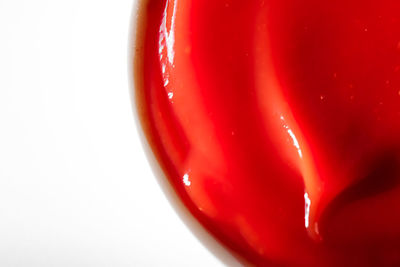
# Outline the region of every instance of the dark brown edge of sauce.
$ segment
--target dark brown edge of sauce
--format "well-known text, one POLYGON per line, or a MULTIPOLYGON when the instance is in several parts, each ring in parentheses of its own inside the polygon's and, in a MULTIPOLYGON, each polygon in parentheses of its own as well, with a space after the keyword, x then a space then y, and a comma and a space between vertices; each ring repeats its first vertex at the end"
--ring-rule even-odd
POLYGON ((128 59, 128 72, 130 86, 129 87, 133 113, 137 129, 143 149, 158 183, 170 204, 179 217, 194 236, 199 240, 201 244, 226 266, 252 266, 234 251, 220 243, 195 217, 183 203, 179 197, 178 194, 165 174, 163 164, 162 164, 151 139, 154 137, 151 133, 149 122, 145 119, 147 114, 145 103, 144 87, 144 78, 142 74, 144 58, 144 45, 146 29, 146 14, 145 10, 148 2, 153 0, 137 0, 133 6, 129 34, 128 59))

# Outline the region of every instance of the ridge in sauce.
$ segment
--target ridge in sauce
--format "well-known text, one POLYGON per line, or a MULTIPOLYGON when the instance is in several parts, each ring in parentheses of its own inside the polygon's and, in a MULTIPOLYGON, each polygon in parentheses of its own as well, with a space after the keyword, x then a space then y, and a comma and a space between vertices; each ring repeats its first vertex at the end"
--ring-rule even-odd
POLYGON ((192 214, 217 240, 251 264, 259 266, 400 266, 400 2, 396 0, 341 0, 333 1, 303 0, 226 0, 210 1, 188 0, 149 0, 142 8, 145 27, 138 46, 143 56, 136 64, 142 84, 137 90, 137 103, 143 128, 154 153, 177 194, 192 214))

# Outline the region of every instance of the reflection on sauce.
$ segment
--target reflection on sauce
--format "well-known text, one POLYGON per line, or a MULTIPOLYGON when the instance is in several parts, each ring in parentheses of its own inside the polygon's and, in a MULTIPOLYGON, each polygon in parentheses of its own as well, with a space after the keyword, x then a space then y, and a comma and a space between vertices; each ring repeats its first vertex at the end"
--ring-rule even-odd
POLYGON ((177 194, 198 221, 225 246, 252 264, 263 266, 387 266, 400 265, 400 2, 396 0, 340 0, 332 2, 313 0, 228 0, 210 1, 188 0, 149 0, 141 11, 146 13, 144 35, 138 46, 142 49, 143 59, 138 63, 142 85, 138 90, 137 99, 143 127, 154 153, 177 194))

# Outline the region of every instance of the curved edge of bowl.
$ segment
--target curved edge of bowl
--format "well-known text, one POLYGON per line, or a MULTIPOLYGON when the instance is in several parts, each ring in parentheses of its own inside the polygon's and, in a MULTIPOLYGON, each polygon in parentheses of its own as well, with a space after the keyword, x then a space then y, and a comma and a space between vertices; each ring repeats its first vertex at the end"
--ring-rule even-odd
POLYGON ((140 98, 140 88, 142 88, 143 80, 140 74, 141 67, 144 60, 144 53, 143 41, 145 26, 145 12, 141 12, 145 7, 149 0, 134 0, 132 10, 129 34, 128 55, 128 66, 129 88, 133 114, 137 131, 139 135, 142 146, 156 180, 164 193, 169 202, 179 217, 194 236, 199 240, 202 245, 224 264, 228 266, 241 266, 249 264, 243 258, 227 248, 217 241, 196 219, 189 211, 181 201, 164 173, 145 135, 145 131, 142 119, 138 98, 140 98))

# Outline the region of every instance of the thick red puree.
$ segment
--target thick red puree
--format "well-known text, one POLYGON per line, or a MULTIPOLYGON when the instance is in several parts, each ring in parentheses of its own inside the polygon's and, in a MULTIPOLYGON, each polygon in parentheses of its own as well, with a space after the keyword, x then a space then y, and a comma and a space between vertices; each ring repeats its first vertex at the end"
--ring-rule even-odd
POLYGON ((142 34, 138 42, 137 79, 140 85, 137 89, 137 100, 141 121, 151 147, 170 182, 183 202, 197 220, 224 245, 249 263, 261 266, 400 266, 400 0, 341 0, 331 1, 309 0, 148 0, 142 7, 142 34))

